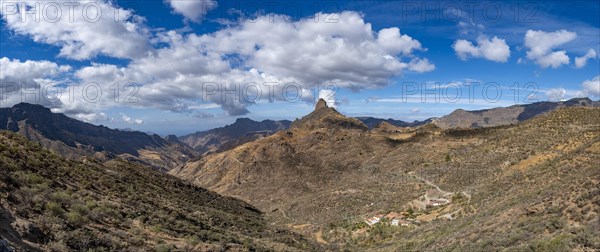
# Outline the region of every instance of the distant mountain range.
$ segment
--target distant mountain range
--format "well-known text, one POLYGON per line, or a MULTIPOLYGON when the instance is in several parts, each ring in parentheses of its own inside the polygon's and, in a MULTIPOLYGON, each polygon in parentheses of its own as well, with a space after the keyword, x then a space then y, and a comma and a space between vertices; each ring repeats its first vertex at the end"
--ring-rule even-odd
MULTIPOLYGON (((0 130, 4 129, 16 132, 32 140, 40 142, 47 148, 67 158, 79 158, 85 156, 94 156, 103 160, 119 157, 148 164, 160 170, 166 171, 202 154, 225 151, 273 134, 281 130, 287 130, 291 125, 301 123, 284 120, 279 121, 271 120, 256 121, 246 118, 238 118, 233 124, 222 127, 178 137, 171 135, 164 138, 157 135, 130 130, 116 130, 79 121, 58 113, 52 113, 49 109, 39 105, 22 103, 9 108, 0 108, 0 130)), ((562 102, 543 102, 484 110, 470 111, 459 109, 446 116, 419 121, 407 122, 400 120, 369 117, 356 117, 368 129, 373 129, 384 122, 397 127, 416 127, 432 123, 441 128, 476 128, 515 124, 562 107, 581 106, 599 106, 600 102, 584 98, 578 98, 562 102)))
POLYGON ((371 129, 377 127, 380 123, 385 122, 386 122, 394 126, 401 127, 414 127, 423 125, 431 122, 433 120, 431 119, 427 119, 422 121, 418 121, 418 120, 412 122, 408 122, 400 120, 390 119, 392 118, 385 119, 370 117, 357 117, 355 118, 361 121, 371 129))
MULTIPOLYGON (((222 127, 178 137, 181 142, 193 148, 200 153, 207 153, 220 152, 231 149, 239 145, 267 136, 272 135, 278 131, 288 129, 293 122, 286 120, 275 121, 271 120, 256 121, 246 118, 239 118, 232 124, 222 127)), ((383 119, 371 117, 357 117, 355 118, 364 123, 369 128, 374 128, 382 122, 386 122, 399 127, 414 127, 426 124, 432 121, 431 119, 421 121, 407 122, 399 120, 389 119, 383 119)))
POLYGON ((442 128, 452 128, 456 127, 465 128, 473 128, 488 127, 515 124, 530 119, 542 114, 564 107, 582 106, 583 107, 600 107, 600 102, 592 100, 588 98, 575 98, 567 101, 553 102, 547 101, 521 105, 515 105, 508 107, 502 107, 484 110, 468 111, 457 109, 450 114, 433 120, 434 124, 442 128))
POLYGON ((177 139, 201 153, 212 152, 218 152, 229 149, 242 144, 248 142, 258 139, 258 138, 270 135, 280 130, 286 129, 290 126, 291 121, 285 120, 277 121, 271 120, 255 121, 248 118, 238 118, 233 124, 218 128, 213 129, 206 131, 198 132, 180 137, 177 139))
POLYGON ((135 161, 146 163, 159 169, 165 171, 189 159, 197 154, 194 150, 180 143, 164 139, 157 135, 149 135, 141 132, 116 130, 103 126, 98 126, 76 120, 59 113, 52 113, 49 109, 39 105, 21 103, 9 108, 0 108, 0 130, 10 130, 26 137, 31 140, 38 141, 45 147, 62 156, 73 159, 88 156, 94 156, 103 160, 107 160, 118 156, 135 161))

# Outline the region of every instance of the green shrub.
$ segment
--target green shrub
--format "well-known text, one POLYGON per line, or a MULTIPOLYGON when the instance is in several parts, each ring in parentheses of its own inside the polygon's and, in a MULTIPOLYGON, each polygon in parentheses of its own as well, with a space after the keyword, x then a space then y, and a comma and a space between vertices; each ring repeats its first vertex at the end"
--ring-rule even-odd
POLYGON ((87 205, 80 204, 76 204, 72 206, 72 209, 83 215, 85 215, 89 214, 90 210, 87 205))
POLYGON ((48 244, 48 247, 50 251, 55 252, 59 252, 68 251, 69 249, 64 243, 63 241, 55 241, 57 242, 52 242, 48 244))
POLYGON ((155 251, 158 252, 167 252, 172 251, 174 250, 174 246, 170 244, 157 244, 155 247, 155 251))
POLYGON ((63 213, 62 205, 59 203, 51 201, 50 201, 46 203, 46 209, 51 212, 54 216, 61 216, 63 213))
POLYGON ((91 210, 89 214, 89 218, 92 220, 97 221, 107 221, 110 219, 116 219, 118 216, 118 212, 110 206, 104 203, 104 204, 99 205, 91 210))
POLYGON ((67 213, 66 212, 65 217, 66 219, 68 224, 76 228, 81 226, 87 222, 87 218, 81 215, 79 212, 75 211, 71 211, 67 213))
POLYGON ((159 224, 157 225, 155 225, 150 228, 151 231, 157 233, 159 233, 163 231, 163 229, 161 225, 159 224))
POLYGON ((61 203, 65 205, 70 205, 71 203, 72 198, 70 194, 68 192, 64 191, 58 191, 54 192, 49 195, 49 199, 54 201, 57 202, 61 203))
POLYGON ((531 249, 535 251, 571 251, 573 244, 573 236, 568 234, 562 234, 557 236, 556 236, 551 239, 538 241, 530 246, 531 249))
POLYGON ((188 236, 185 238, 185 242, 190 245, 193 246, 195 246, 200 243, 200 239, 199 237, 194 235, 195 236, 188 236))

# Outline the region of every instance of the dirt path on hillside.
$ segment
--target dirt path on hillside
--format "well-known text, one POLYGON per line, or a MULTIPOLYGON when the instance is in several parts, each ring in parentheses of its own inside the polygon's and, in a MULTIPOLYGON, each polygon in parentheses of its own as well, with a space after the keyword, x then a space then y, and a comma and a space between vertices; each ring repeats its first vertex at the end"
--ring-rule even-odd
POLYGON ((433 187, 438 191, 444 196, 450 195, 454 193, 451 192, 448 192, 443 190, 437 185, 431 182, 430 181, 420 177, 412 172, 409 173, 409 174, 420 180, 433 187))
POLYGON ((315 235, 316 241, 321 244, 328 244, 328 242, 323 239, 323 234, 322 230, 319 230, 315 235))
MULTIPOLYGON (((443 190, 437 185, 426 179, 420 177, 412 172, 410 172, 409 175, 411 175, 420 180, 424 182, 428 185, 433 187, 444 196, 448 196, 454 194, 454 192, 448 192, 443 190)), ((467 203, 470 203, 471 199, 471 195, 463 191, 459 192, 469 199, 468 200, 467 203)))

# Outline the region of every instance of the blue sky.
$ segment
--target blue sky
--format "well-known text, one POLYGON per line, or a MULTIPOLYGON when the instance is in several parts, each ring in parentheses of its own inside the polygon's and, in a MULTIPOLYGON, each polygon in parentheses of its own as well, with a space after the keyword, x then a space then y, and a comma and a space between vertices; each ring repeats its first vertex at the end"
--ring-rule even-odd
POLYGON ((223 1, 216 0, 150 1, 82 1, 72 6, 63 2, 33 1, 25 3, 1 0, 2 16, 0 47, 2 92, 1 106, 5 107, 21 101, 39 103, 78 119, 111 127, 180 135, 225 125, 242 116, 257 119, 296 119, 310 112, 316 99, 324 97, 341 112, 353 116, 373 116, 413 121, 446 114, 457 108, 479 109, 540 101, 587 97, 599 100, 600 6, 598 1, 483 2, 405 1, 223 1), (263 91, 260 99, 249 102, 245 94, 256 95, 256 87, 263 91), (292 93, 283 94, 282 87, 291 87, 292 93), (235 91, 222 93, 223 89, 235 91))

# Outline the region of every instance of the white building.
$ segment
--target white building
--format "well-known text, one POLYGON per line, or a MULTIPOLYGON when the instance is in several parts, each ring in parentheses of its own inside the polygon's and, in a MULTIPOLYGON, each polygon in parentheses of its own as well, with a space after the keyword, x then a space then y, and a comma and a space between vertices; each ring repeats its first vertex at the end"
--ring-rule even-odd
POLYGON ((385 215, 379 215, 375 216, 365 219, 365 222, 370 226, 374 225, 375 224, 379 223, 384 216, 385 215))

